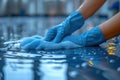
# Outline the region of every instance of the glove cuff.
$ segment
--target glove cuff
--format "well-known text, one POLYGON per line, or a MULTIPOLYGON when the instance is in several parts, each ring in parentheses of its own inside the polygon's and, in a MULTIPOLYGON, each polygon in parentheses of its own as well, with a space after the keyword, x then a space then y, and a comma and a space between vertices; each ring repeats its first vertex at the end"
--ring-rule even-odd
POLYGON ((102 31, 99 27, 100 26, 96 26, 96 30, 98 30, 98 32, 100 35, 100 43, 102 43, 106 41, 106 39, 102 31))
POLYGON ((70 18, 74 20, 80 19, 80 23, 82 20, 83 24, 85 20, 84 17, 81 12, 77 11, 75 11, 71 13, 70 16, 67 17, 70 18))
POLYGON ((105 37, 103 33, 99 27, 100 26, 97 26, 92 29, 93 30, 88 31, 86 37, 87 35, 86 40, 86 46, 89 46, 98 45, 106 41, 105 37))
MULTIPOLYGON (((79 29, 82 27, 85 21, 85 20, 83 16, 80 12, 76 11, 72 13, 66 18, 66 19, 63 23, 63 24, 68 26, 67 27, 68 30, 69 28, 69 32, 66 34, 70 34, 79 29)), ((65 27, 66 27, 65 25, 64 28, 65 27)))
POLYGON ((79 11, 74 11, 76 12, 71 13, 69 17, 67 18, 70 20, 70 24, 73 28, 78 27, 76 28, 81 28, 85 21, 84 17, 83 16, 79 11))

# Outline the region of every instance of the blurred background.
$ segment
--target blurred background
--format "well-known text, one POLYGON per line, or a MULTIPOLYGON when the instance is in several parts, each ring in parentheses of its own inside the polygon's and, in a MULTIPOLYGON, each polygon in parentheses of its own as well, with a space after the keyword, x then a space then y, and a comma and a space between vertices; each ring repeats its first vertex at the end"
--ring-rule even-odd
MULTIPOLYGON (((5 41, 10 40, 17 40, 23 37, 25 37, 35 35, 39 35, 44 36, 45 33, 48 29, 49 28, 62 22, 68 15, 74 11, 81 5, 84 0, 47 0, 0 0, 0 39, 4 39, 5 41)), ((120 11, 120 0, 106 0, 106 2, 102 8, 100 8, 100 10, 96 12, 96 14, 87 20, 83 28, 77 31, 75 34, 77 34, 89 29, 90 29, 95 25, 97 25, 105 21, 110 18, 118 12, 120 11)))

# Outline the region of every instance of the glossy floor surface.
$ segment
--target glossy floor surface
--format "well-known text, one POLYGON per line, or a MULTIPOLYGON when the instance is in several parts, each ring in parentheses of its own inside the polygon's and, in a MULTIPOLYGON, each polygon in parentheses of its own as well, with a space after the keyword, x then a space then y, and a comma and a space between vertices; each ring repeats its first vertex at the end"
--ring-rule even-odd
POLYGON ((3 43, 6 41, 11 41, 20 39, 24 37, 31 36, 36 34, 44 36, 44 35, 48 28, 59 23, 64 20, 65 17, 54 17, 46 18, 48 17, 44 18, 2 18, 0 19, 0 80, 120 80, 120 59, 118 56, 120 56, 120 45, 119 43, 120 39, 118 40, 116 39, 108 41, 109 44, 102 44, 104 48, 98 47, 87 47, 75 49, 65 50, 45 51, 31 51, 25 52, 27 51, 9 50, 2 50, 3 46, 4 47, 3 43), (114 55, 119 55, 117 56, 116 56, 114 55))
POLYGON ((108 52, 104 49, 100 47, 84 47, 82 48, 66 50, 45 51, 27 51, 22 52, 14 51, 1 51, 0 54, 0 80, 119 80, 120 78, 120 57, 113 55, 108 54, 108 52))

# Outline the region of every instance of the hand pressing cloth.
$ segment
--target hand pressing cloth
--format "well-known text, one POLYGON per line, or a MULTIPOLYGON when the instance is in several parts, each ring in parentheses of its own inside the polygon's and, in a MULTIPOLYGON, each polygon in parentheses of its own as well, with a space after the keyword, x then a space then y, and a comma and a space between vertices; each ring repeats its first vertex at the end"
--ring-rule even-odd
POLYGON ((100 44, 106 41, 105 37, 104 36, 104 35, 99 27, 100 26, 97 26, 93 28, 93 29, 83 33, 79 35, 74 35, 65 37, 60 43, 49 42, 44 40, 42 37, 38 36, 29 37, 24 39, 23 40, 21 43, 21 48, 26 50, 29 49, 27 50, 32 49, 47 50, 62 49, 66 49, 75 48, 82 47, 91 46, 95 46, 100 44))

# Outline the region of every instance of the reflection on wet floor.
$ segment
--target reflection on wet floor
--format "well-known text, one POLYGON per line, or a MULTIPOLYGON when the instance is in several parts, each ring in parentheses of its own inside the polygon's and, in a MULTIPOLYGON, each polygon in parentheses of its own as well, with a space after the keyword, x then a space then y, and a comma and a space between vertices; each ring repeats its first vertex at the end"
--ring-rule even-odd
POLYGON ((1 26, 0 31, 0 37, 4 38, 6 40, 17 40, 23 37, 25 37, 34 35, 38 34, 37 35, 45 36, 44 35, 48 28, 58 24, 64 20, 65 16, 61 17, 62 16, 58 17, 60 16, 56 17, 21 17, 23 18, 19 17, 10 18, 12 17, 2 18, 0 18, 0 28, 1 26))
POLYGON ((13 51, 1 52, 0 55, 0 79, 3 80, 44 80, 119 80, 120 78, 120 58, 117 56, 113 55, 109 55, 107 51, 104 49, 100 47, 85 47, 87 48, 72 49, 68 50, 64 50, 46 51, 38 51, 20 52, 13 51))
MULTIPOLYGON (((0 39, 3 39, 7 41, 10 40, 17 40, 22 38, 25 37, 36 35, 44 36, 46 32, 48 29, 49 28, 59 24, 63 21, 64 21, 64 19, 68 16, 52 16, 54 17, 50 16, 52 17, 12 17, 0 18, 0 39)), ((81 29, 76 32, 79 33, 86 30, 88 28, 84 27, 84 30, 82 27, 81 29)), ((87 25, 88 27, 88 24, 84 24, 87 25)), ((88 22, 90 22, 89 20, 88 22)))

